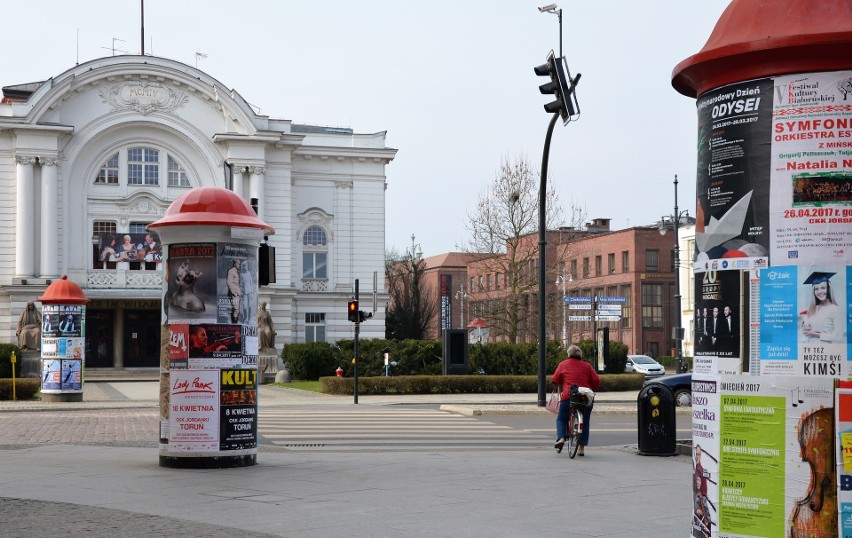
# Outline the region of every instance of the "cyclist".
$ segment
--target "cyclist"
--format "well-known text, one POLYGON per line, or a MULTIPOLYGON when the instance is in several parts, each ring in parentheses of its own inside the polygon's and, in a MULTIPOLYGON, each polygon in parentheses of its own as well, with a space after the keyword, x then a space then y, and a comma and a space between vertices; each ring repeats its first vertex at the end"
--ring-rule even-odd
MULTIPOLYGON (((569 397, 570 387, 575 384, 579 387, 587 387, 594 391, 600 384, 600 377, 591 365, 583 360, 581 348, 572 344, 567 350, 568 358, 559 363, 552 377, 553 384, 561 385, 560 405, 556 420, 556 440, 555 448, 561 451, 567 436, 567 426, 570 414, 570 406, 569 397)), ((589 438, 591 405, 583 409, 583 415, 584 427, 578 452, 579 456, 584 456, 584 447, 588 444, 589 438)))

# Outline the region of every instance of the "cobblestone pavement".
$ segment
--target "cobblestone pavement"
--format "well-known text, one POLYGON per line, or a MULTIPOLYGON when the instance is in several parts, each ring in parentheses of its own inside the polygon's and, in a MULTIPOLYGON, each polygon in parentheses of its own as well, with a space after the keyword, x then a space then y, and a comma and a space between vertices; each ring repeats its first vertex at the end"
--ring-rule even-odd
POLYGON ((66 411, 60 412, 20 412, 0 414, 0 445, 41 444, 45 443, 66 444, 137 445, 142 442, 156 446, 159 431, 158 412, 156 408, 66 411))

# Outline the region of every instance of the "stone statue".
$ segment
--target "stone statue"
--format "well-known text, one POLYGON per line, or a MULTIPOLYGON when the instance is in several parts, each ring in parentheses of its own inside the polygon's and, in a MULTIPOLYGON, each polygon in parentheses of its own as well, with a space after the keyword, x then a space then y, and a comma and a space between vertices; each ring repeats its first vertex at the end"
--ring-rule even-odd
POLYGON ((260 302, 256 316, 258 331, 258 345, 260 354, 272 354, 277 356, 277 351, 275 347, 275 337, 277 333, 274 329, 271 315, 266 309, 267 302, 260 302))
POLYGON ((30 301, 22 313, 19 319, 16 330, 16 334, 18 338, 18 346, 22 349, 40 350, 40 345, 42 324, 41 315, 35 307, 34 302, 30 301))

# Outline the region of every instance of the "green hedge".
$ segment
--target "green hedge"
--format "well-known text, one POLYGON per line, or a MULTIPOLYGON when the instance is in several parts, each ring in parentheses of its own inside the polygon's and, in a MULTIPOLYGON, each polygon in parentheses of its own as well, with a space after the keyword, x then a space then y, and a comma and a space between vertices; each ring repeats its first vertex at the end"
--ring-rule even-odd
MULTIPOLYGON (((675 357, 666 356, 662 356, 655 360, 661 364, 668 370, 674 371, 675 367, 675 357)), ((686 365, 688 371, 692 370, 693 357, 682 357, 682 359, 686 365)))
MULTIPOLYGON (((40 378, 16 378, 14 386, 15 394, 17 400, 33 400, 41 388, 40 378)), ((2 378, 0 381, 0 400, 12 400, 13 392, 13 380, 10 378, 2 378)))
MULTIPOLYGON (((380 377, 363 377, 359 376, 359 394, 364 395, 481 393, 492 394, 515 393, 537 393, 537 376, 525 375, 488 376, 476 375, 426 376, 428 375, 380 377)), ((643 374, 603 374, 598 392, 609 392, 639 390, 645 382, 643 374)), ((342 378, 330 376, 320 378, 321 389, 324 394, 347 395, 354 394, 354 380, 351 376, 342 378)), ((548 379, 548 392, 552 388, 548 379)))
POLYGON ((11 363, 11 353, 14 351, 16 355, 16 362, 15 366, 16 376, 18 378, 22 368, 22 363, 21 359, 22 353, 21 349, 16 345, 8 343, 0 343, 0 378, 12 378, 11 363))

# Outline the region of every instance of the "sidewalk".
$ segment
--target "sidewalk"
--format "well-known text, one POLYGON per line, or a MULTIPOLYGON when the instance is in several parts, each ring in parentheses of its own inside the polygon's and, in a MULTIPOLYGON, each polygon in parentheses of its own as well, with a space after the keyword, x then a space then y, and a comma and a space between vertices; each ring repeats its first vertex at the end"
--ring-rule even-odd
MULTIPOLYGON (((58 529, 70 536, 139 538, 154 536, 212 537, 217 538, 276 536, 316 538, 360 536, 393 537, 502 537, 567 535, 579 537, 634 538, 687 535, 691 519, 691 457, 646 457, 638 455, 635 446, 589 447, 586 457, 572 460, 549 450, 496 450, 310 451, 260 445, 255 466, 235 469, 190 470, 161 468, 157 448, 104 442, 79 444, 28 445, 23 438, 20 446, 1 446, 0 471, 4 483, 0 506, 3 536, 31 537, 55 534, 58 529), (653 499, 652 507, 635 499, 653 499), (564 522, 572 521, 570 533, 564 522)), ((69 410, 68 419, 83 428, 94 427, 73 410, 159 406, 157 382, 103 383, 87 382, 83 403, 2 402, 2 411, 19 406, 42 411, 69 410)), ((492 395, 360 396, 360 407, 411 404, 506 410, 517 407, 533 413, 548 413, 535 405, 536 395, 492 395)), ((265 385, 260 387, 260 406, 312 405, 353 406, 353 396, 331 396, 265 385)), ((595 412, 610 406, 636 409, 636 393, 602 395, 595 412)))

